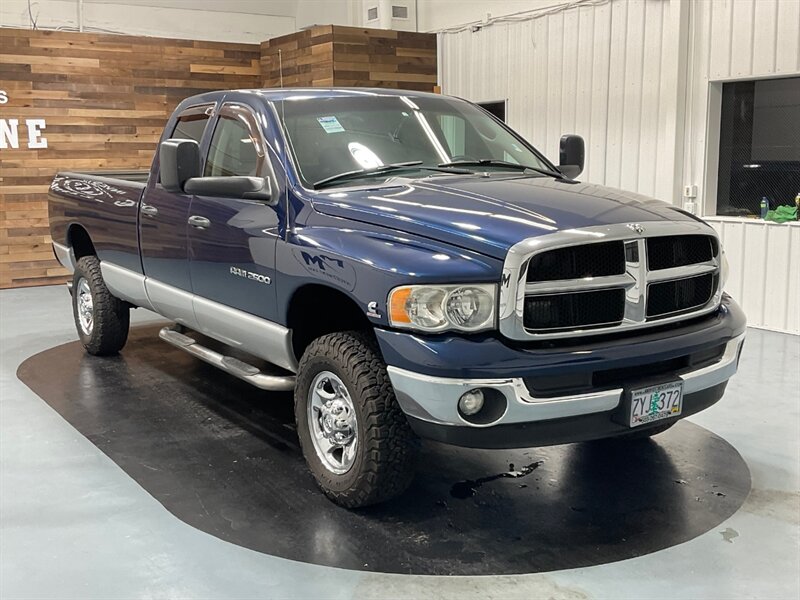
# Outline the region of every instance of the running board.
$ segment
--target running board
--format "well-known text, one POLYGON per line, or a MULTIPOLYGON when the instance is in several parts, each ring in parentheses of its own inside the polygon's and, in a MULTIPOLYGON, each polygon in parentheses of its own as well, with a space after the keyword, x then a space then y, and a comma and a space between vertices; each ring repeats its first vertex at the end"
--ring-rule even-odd
POLYGON ((296 376, 282 375, 271 375, 263 372, 256 367, 233 357, 225 356, 199 344, 196 340, 173 329, 164 326, 159 333, 159 337, 168 343, 260 389, 272 391, 285 391, 294 390, 296 376))

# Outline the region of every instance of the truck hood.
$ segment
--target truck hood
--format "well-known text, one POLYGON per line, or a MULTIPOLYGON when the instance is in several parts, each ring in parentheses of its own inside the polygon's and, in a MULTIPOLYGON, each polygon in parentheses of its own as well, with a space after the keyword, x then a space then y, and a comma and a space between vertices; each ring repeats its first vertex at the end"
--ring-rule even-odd
POLYGON ((396 178, 380 186, 338 188, 315 196, 312 201, 315 209, 324 214, 368 223, 438 240, 500 259, 504 258, 509 248, 521 240, 562 230, 621 223, 669 220, 695 220, 693 216, 676 209, 667 203, 633 193, 586 183, 573 183, 542 177, 492 175, 487 177, 477 176, 449 176, 419 179, 396 178))

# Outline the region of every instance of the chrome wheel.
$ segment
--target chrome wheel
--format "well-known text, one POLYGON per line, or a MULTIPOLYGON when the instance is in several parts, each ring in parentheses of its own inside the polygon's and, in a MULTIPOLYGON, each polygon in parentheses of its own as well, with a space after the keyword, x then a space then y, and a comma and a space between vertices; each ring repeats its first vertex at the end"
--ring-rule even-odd
POLYGON ((308 409, 309 427, 313 444, 318 457, 326 468, 333 473, 340 475, 349 471, 355 460, 358 440, 357 433, 357 420, 354 406, 346 386, 338 376, 329 371, 321 371, 313 380, 309 390, 308 409))
POLYGON ((81 278, 77 285, 76 296, 78 319, 82 333, 87 336, 91 336, 94 322, 93 301, 91 290, 88 282, 85 278, 81 278))

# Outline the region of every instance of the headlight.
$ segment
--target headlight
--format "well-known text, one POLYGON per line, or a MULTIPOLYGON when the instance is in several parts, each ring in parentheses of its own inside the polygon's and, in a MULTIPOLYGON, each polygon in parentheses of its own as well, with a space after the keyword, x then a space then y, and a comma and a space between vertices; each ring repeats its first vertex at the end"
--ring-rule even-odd
POLYGON ((414 285, 398 287, 391 291, 389 297, 389 319, 392 326, 434 332, 449 330, 474 331, 493 328, 495 324, 496 287, 492 284, 466 284, 462 285, 414 285))

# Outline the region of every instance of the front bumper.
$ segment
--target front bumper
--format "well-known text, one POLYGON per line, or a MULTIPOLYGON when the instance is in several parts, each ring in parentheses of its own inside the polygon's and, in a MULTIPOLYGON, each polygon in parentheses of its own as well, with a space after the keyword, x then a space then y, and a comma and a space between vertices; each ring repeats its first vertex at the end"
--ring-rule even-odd
POLYGON ((712 387, 683 396, 683 413, 678 417, 658 421, 631 429, 620 421, 628 416, 622 404, 613 410, 555 419, 496 425, 491 427, 479 428, 463 425, 442 425, 411 417, 407 418, 415 432, 421 437, 458 446, 493 449, 537 447, 587 441, 617 436, 643 429, 651 429, 689 416, 709 407, 721 399, 728 382, 724 382, 712 387))
MULTIPOLYGON (((683 380, 684 404, 683 417, 711 405, 721 397, 727 381, 736 371, 744 338, 745 320, 740 308, 727 296, 718 314, 697 324, 623 340, 619 343, 595 343, 590 346, 533 350, 507 348, 494 369, 501 372, 510 363, 517 365, 516 373, 493 377, 480 376, 489 369, 496 343, 472 341, 471 346, 483 346, 485 351, 477 356, 468 352, 447 356, 447 342, 440 346, 428 341, 426 347, 434 358, 422 362, 428 373, 398 365, 392 360, 392 347, 387 348, 387 332, 379 332, 378 337, 388 363, 388 372, 399 403, 417 432, 423 436, 462 445, 482 447, 513 447, 543 445, 609 436, 629 431, 621 414, 626 394, 631 389, 671 380, 683 380), (541 397, 533 395, 524 379, 533 375, 577 375, 589 369, 598 370, 651 364, 712 347, 724 344, 724 349, 714 362, 646 377, 632 377, 621 385, 580 393, 541 397), (463 393, 476 387, 490 388, 502 394, 506 404, 505 411, 490 423, 478 424, 466 421, 457 410, 458 401, 463 393), (434 361, 444 364, 449 358, 464 371, 460 376, 434 374, 430 372, 434 361), (483 359, 476 365, 470 365, 471 355, 483 359), (509 430, 510 425, 522 430, 522 436, 509 430), (523 357, 528 359, 522 368, 523 357)), ((453 346, 464 349, 462 340, 453 346)))

